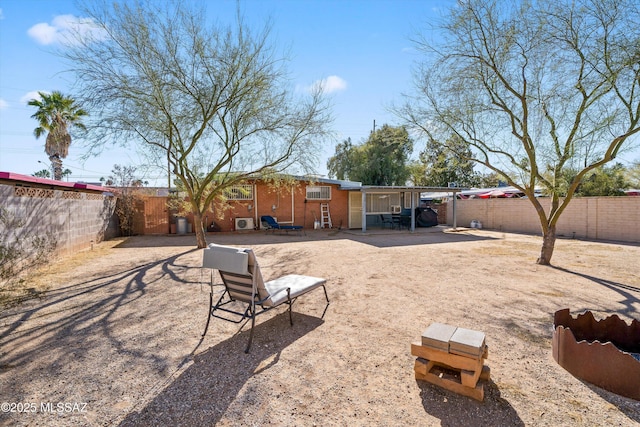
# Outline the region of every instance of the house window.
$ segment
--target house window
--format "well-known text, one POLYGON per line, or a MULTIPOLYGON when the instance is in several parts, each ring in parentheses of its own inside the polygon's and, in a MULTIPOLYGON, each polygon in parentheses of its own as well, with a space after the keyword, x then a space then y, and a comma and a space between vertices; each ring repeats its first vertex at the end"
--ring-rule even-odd
POLYGON ((366 209, 368 214, 389 213, 394 213, 393 206, 398 206, 400 203, 400 193, 388 193, 384 194, 376 193, 372 193, 367 195, 367 204, 366 209))
POLYGON ((406 209, 410 209, 411 207, 411 201, 412 193, 410 192, 405 192, 404 195, 404 202, 403 207, 406 209))
POLYGON ((227 200, 253 200, 253 186, 249 184, 250 185, 235 185, 225 189, 224 194, 227 200))
POLYGON ((327 200, 331 199, 331 186, 307 186, 306 189, 306 198, 309 200, 327 200))

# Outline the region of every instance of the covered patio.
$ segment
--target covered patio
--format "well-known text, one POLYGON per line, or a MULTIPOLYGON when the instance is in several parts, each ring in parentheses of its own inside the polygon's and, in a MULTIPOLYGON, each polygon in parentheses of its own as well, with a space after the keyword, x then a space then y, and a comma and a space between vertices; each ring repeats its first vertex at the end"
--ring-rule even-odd
POLYGON ((410 221, 408 227, 409 232, 415 232, 416 228, 416 218, 415 213, 420 204, 420 195, 423 193, 443 193, 452 196, 453 222, 453 228, 456 229, 456 194, 464 190, 463 188, 450 187, 408 186, 360 186, 352 188, 346 187, 340 188, 354 193, 349 198, 350 203, 349 210, 350 221, 349 228, 361 228, 363 233, 367 232, 367 215, 388 214, 400 214, 400 208, 410 209, 410 221), (390 211, 382 211, 378 208, 373 207, 374 203, 373 196, 378 196, 380 195, 390 196, 397 195, 398 205, 392 206, 390 211), (361 196, 359 201, 356 193, 360 192, 361 196), (399 208, 397 212, 392 211, 395 208, 399 208))

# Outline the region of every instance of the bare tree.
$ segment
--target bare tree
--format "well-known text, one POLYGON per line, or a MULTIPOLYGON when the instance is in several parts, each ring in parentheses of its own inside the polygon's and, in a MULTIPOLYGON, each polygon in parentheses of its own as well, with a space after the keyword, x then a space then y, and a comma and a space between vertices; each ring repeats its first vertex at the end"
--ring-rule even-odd
POLYGON ((120 230, 123 235, 130 236, 134 234, 134 220, 136 212, 139 208, 139 205, 143 202, 138 190, 143 186, 143 182, 135 177, 136 167, 132 166, 122 166, 117 164, 113 166, 112 172, 107 181, 108 185, 115 187, 114 190, 117 196, 115 211, 118 217, 120 230))
POLYGON ((328 107, 319 87, 312 93, 297 94, 292 88, 285 69, 286 56, 280 55, 270 43, 269 25, 259 32, 252 31, 243 21, 240 12, 235 25, 227 27, 216 26, 207 21, 205 9, 196 9, 193 2, 119 2, 85 9, 86 13, 103 32, 92 32, 93 38, 83 37, 80 32, 64 53, 71 61, 80 83, 80 93, 94 120, 87 124, 94 153, 108 143, 136 144, 169 168, 171 172, 184 186, 193 214, 198 247, 207 246, 202 220, 204 213, 225 189, 255 174, 267 175, 285 171, 298 173, 312 171, 316 161, 315 157, 330 120, 328 107))
POLYGON ((458 2, 440 28, 442 38, 432 42, 424 31, 415 43, 427 55, 416 71, 416 92, 398 112, 411 124, 434 141, 450 141, 453 134, 472 146, 472 154, 458 153, 485 166, 525 193, 539 216, 543 238, 538 264, 550 264, 556 239, 556 225, 586 173, 612 160, 633 142, 631 137, 640 131, 640 15, 638 1, 629 0, 549 0, 516 2, 492 0, 467 0, 458 2), (533 195, 536 186, 544 188, 550 199, 550 208, 545 211, 543 203, 533 195), (567 187, 564 181, 566 168, 577 168, 577 173, 567 187))

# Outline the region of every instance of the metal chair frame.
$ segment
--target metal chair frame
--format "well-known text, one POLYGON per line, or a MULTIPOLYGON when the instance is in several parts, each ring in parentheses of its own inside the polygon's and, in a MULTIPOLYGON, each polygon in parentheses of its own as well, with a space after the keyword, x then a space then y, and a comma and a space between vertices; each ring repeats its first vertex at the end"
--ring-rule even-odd
MULTIPOLYGON (((254 335, 255 318, 260 314, 264 313, 285 303, 288 305, 289 317, 290 325, 293 326, 292 305, 301 294, 291 299, 291 288, 284 288, 259 300, 257 289, 256 276, 252 271, 247 274, 232 273, 218 270, 225 289, 215 305, 213 304, 214 294, 214 273, 212 269, 211 273, 209 307, 209 314, 205 328, 202 337, 204 338, 208 329, 211 317, 215 317, 227 321, 238 324, 246 320, 251 320, 251 325, 248 343, 245 349, 245 353, 249 353, 252 343, 254 335), (278 305, 270 306, 265 306, 264 303, 275 295, 282 291, 287 291, 287 299, 278 305), (237 294, 242 294, 247 296, 247 300, 238 299, 233 297, 229 289, 228 283, 232 283, 236 286, 248 289, 246 290, 240 290, 236 287, 233 292, 237 294), (224 307, 234 302, 243 303, 247 303, 247 308, 243 311, 236 310, 224 307), (216 311, 222 311, 240 317, 236 320, 216 314, 216 311), (250 281, 251 292, 248 290, 249 286, 248 281, 250 281), (234 277, 243 280, 233 280, 234 277), (229 300, 224 300, 226 295, 229 300)), ((322 286, 328 306, 329 300, 324 282, 322 286)), ((257 266, 257 260, 254 269, 255 270, 257 266)))

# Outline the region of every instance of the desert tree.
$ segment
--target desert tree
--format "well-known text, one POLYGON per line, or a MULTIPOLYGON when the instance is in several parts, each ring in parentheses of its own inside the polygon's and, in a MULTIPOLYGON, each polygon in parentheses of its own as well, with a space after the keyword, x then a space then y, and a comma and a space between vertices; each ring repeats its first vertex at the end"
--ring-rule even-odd
POLYGON ((410 137, 406 128, 402 126, 395 127, 385 124, 380 128, 371 132, 368 139, 357 145, 352 145, 350 138, 336 146, 335 155, 330 158, 327 163, 327 168, 330 176, 334 176, 340 179, 347 179, 361 182, 367 185, 405 185, 410 176, 410 172, 407 165, 408 159, 413 149, 413 141, 410 137))
POLYGON ((638 2, 631 0, 550 0, 530 1, 464 0, 452 8, 435 31, 423 30, 414 39, 423 55, 415 71, 415 90, 397 112, 413 126, 433 141, 452 141, 454 136, 468 143, 472 154, 458 153, 462 157, 476 161, 525 193, 535 209, 541 223, 542 247, 537 263, 545 265, 550 264, 556 240, 556 225, 583 178, 592 171, 615 159, 621 152, 631 146, 640 128, 640 15, 638 2), (534 196, 535 187, 543 187, 548 195, 548 204, 534 196), (577 171, 567 186, 564 170, 573 168, 577 171))
POLYGON ((53 91, 52 93, 38 92, 40 98, 29 100, 28 105, 38 109, 31 117, 38 121, 39 126, 34 129, 34 134, 37 139, 46 133, 45 152, 49 157, 52 164, 54 179, 61 180, 65 174, 62 168, 62 159, 66 158, 72 141, 69 131, 72 126, 84 130, 83 118, 87 113, 72 97, 66 96, 59 91, 53 91))
POLYGON ((627 167, 626 179, 630 186, 634 189, 640 189, 640 160, 637 160, 627 167))
POLYGON ((327 169, 330 177, 335 177, 340 180, 347 179, 351 179, 352 171, 356 166, 358 162, 357 155, 358 154, 352 142, 351 138, 347 138, 342 142, 337 144, 335 148, 335 153, 327 162, 327 169))
POLYGON ((453 183, 459 187, 474 187, 480 185, 482 179, 480 174, 474 170, 475 163, 469 159, 471 153, 470 148, 467 143, 459 138, 455 137, 443 144, 435 141, 428 141, 424 149, 419 153, 418 158, 411 163, 411 168, 416 172, 413 181, 415 185, 422 185, 436 187, 446 187, 453 183))
POLYGON ((576 190, 575 195, 584 197, 595 196, 624 196, 626 191, 630 185, 626 179, 627 171, 625 167, 620 162, 610 166, 602 166, 593 170, 587 175, 583 179, 576 190))
POLYGON ((95 120, 87 124, 93 153, 111 143, 134 144, 169 170, 182 185, 193 213, 198 248, 207 245, 202 219, 204 214, 225 190, 253 176, 312 172, 331 117, 320 85, 305 93, 295 92, 286 68, 287 55, 279 52, 271 41, 269 22, 257 31, 245 23, 240 11, 234 24, 224 25, 209 21, 201 3, 176 1, 160 2, 116 2, 84 7, 89 23, 102 29, 87 37, 79 32, 63 51, 78 79, 78 90, 95 120))

